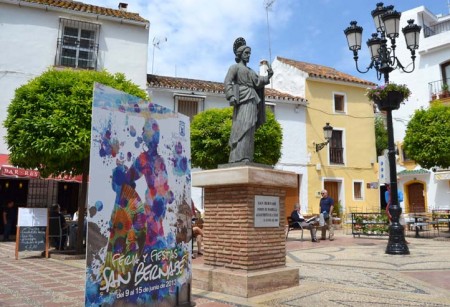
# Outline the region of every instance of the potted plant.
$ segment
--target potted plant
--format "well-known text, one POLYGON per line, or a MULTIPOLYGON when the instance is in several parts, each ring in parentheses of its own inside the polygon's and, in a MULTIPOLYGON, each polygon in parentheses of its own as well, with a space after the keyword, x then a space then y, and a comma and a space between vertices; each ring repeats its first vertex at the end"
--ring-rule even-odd
POLYGON ((441 88, 440 98, 445 98, 450 97, 450 92, 449 85, 446 83, 444 83, 441 88))
POLYGON ((378 108, 383 111, 390 110, 395 110, 399 108, 401 102, 402 102, 410 97, 411 93, 410 89, 405 85, 398 84, 392 83, 388 83, 383 85, 370 88, 368 88, 366 94, 369 99, 377 104, 378 108))
POLYGON ((332 214, 334 218, 335 217, 339 219, 333 219, 333 224, 341 224, 343 209, 341 205, 341 200, 340 200, 335 203, 334 206, 332 214))

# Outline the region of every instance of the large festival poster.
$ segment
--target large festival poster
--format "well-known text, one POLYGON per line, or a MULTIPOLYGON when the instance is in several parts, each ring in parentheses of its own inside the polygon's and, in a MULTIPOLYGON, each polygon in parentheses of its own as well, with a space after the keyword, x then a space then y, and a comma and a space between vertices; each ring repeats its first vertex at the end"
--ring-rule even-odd
POLYGON ((88 222, 86 287, 85 306, 133 306, 137 305, 170 306, 185 302, 190 299, 191 265, 191 221, 192 215, 190 193, 191 180, 190 169, 190 141, 189 118, 158 105, 99 84, 95 84, 93 104, 87 220, 88 222))

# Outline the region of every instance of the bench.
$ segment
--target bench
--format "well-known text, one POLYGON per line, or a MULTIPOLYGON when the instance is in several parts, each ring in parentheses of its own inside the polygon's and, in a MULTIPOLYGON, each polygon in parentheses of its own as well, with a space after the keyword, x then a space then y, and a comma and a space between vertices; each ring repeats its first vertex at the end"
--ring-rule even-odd
POLYGON ((287 224, 286 241, 288 237, 290 231, 298 230, 301 231, 301 241, 303 241, 303 227, 298 223, 293 221, 291 217, 287 217, 287 224))
POLYGON ((435 209, 433 210, 432 211, 432 220, 435 228, 437 228, 438 234, 439 237, 440 228, 443 223, 445 228, 447 225, 450 231, 450 209, 435 209))

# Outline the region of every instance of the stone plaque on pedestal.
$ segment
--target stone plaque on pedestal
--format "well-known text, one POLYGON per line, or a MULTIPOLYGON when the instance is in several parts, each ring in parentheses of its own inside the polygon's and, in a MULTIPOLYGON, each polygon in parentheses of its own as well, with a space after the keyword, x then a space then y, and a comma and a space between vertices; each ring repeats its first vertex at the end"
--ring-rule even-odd
POLYGON ((285 197, 287 188, 297 187, 297 173, 249 166, 240 166, 192 173, 193 186, 204 188, 204 204, 205 208, 204 229, 204 266, 193 266, 193 283, 196 288, 247 297, 298 285, 299 279, 298 268, 286 268, 285 213, 285 197), (255 212, 255 208, 263 208, 259 217, 255 212), (261 222, 260 217, 266 221, 261 222))

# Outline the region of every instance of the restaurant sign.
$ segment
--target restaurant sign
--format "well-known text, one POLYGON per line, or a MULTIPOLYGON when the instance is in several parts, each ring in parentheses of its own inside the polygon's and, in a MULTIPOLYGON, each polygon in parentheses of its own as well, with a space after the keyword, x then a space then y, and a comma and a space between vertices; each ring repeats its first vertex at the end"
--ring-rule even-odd
POLYGON ((1 166, 0 171, 0 175, 5 176, 13 176, 22 177, 37 178, 41 177, 39 171, 27 169, 13 167, 1 166))

